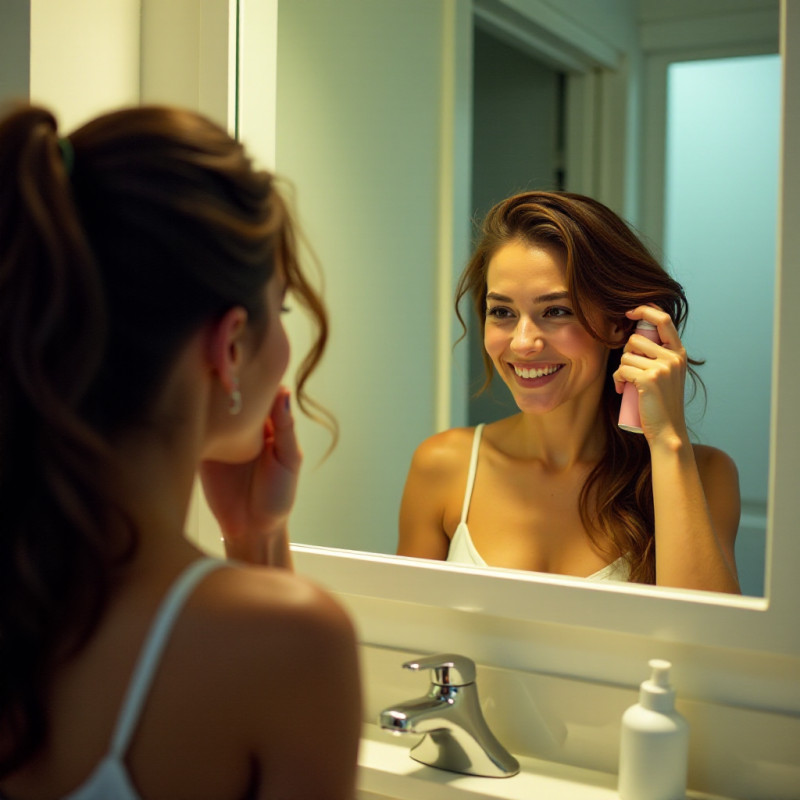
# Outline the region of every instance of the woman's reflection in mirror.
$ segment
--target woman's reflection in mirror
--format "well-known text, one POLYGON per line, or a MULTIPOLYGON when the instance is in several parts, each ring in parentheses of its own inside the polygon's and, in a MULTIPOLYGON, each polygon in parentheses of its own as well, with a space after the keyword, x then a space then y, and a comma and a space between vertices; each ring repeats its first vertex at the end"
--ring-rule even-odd
POLYGON ((616 580, 735 593, 739 591, 733 548, 740 515, 738 476, 734 463, 722 450, 691 442, 684 415, 684 383, 698 363, 689 358, 680 339, 689 306, 682 288, 660 265, 626 223, 607 207, 588 197, 569 193, 525 192, 498 203, 486 216, 476 248, 462 275, 456 293, 456 314, 465 328, 459 301, 470 296, 481 329, 487 386, 496 374, 507 386, 520 412, 496 422, 438 433, 420 444, 411 463, 400 509, 398 555, 577 576, 593 580, 616 580), (620 394, 627 382, 637 390, 642 434, 619 428, 620 394), (633 332, 640 319, 655 325, 660 344, 633 332))
POLYGON ((281 318, 286 294, 309 309, 319 334, 297 382, 298 405, 304 402, 303 382, 321 356, 327 329, 325 310, 298 263, 291 217, 272 174, 254 169, 242 146, 214 123, 192 112, 156 107, 131 108, 97 117, 63 139, 52 112, 26 104, 0 121, 0 737, 0 796, 16 797, 125 798, 352 798, 361 719, 357 657, 353 625, 333 597, 290 571, 287 526, 301 460, 287 390, 281 385, 289 346, 281 318), (222 532, 230 561, 205 557, 183 534, 197 473, 222 532))

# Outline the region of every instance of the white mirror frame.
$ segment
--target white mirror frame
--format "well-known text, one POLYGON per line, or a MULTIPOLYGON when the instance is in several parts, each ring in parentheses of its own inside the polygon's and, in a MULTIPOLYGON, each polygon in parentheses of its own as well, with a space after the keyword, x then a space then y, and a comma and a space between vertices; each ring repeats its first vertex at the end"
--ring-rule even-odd
MULTIPOLYGON (((492 569, 478 570, 445 564, 300 545, 294 547, 297 569, 344 596, 425 609, 435 615, 438 610, 488 615, 500 624, 518 622, 582 629, 591 632, 653 638, 679 646, 727 648, 800 658, 800 625, 796 624, 800 601, 800 537, 795 533, 800 515, 800 425, 795 414, 800 405, 800 376, 794 344, 800 341, 800 315, 794 307, 800 299, 800 159, 800 149, 786 144, 800 142, 800 92, 786 89, 800 85, 800 6, 781 0, 781 49, 783 76, 783 107, 772 393, 766 598, 734 598, 717 594, 629 585, 589 584, 577 579, 492 569)), ((266 45, 276 41, 278 0, 240 0, 239 76, 249 95, 246 103, 239 98, 238 134, 262 163, 274 164, 275 118, 275 49, 266 45)), ((397 647, 397 632, 372 626, 368 633, 371 643, 397 647)), ((745 324, 732 317, 731 324, 745 324)))

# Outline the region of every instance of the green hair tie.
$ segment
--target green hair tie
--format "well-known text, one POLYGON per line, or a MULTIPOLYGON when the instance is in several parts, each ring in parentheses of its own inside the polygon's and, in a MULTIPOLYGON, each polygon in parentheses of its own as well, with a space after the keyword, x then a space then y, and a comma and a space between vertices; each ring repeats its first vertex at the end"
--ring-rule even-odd
POLYGON ((61 154, 63 163, 68 176, 71 176, 73 168, 75 155, 73 145, 67 137, 58 137, 58 144, 61 154))

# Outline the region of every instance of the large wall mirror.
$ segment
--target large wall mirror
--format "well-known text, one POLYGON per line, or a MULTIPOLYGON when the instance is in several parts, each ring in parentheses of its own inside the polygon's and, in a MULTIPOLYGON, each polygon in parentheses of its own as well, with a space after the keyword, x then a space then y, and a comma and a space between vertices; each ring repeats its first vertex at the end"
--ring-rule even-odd
MULTIPOLYGON (((788 370, 776 363, 763 402, 771 404, 757 441, 772 465, 767 498, 766 465, 760 479, 769 521, 755 571, 763 580, 749 599, 633 586, 591 588, 573 579, 498 570, 477 571, 394 558, 397 509, 410 457, 416 444, 438 428, 469 422, 470 365, 466 348, 451 350, 456 333, 450 301, 453 283, 470 249, 472 205, 474 31, 556 72, 554 119, 563 146, 547 179, 596 196, 622 213, 660 248, 663 244, 665 131, 655 143, 648 133, 653 76, 673 62, 776 54, 778 38, 777 2, 707 2, 668 4, 676 17, 665 17, 664 3, 611 2, 607 8, 575 0, 507 4, 499 0, 391 2, 304 0, 240 0, 240 135, 294 184, 301 224, 322 267, 333 321, 330 355, 314 380, 313 393, 339 417, 342 441, 332 455, 320 463, 329 440, 312 425, 301 425, 307 464, 292 531, 299 565, 344 592, 403 599, 406 570, 420 602, 474 608, 502 616, 538 619, 633 633, 659 630, 679 640, 731 645, 739 631, 749 636, 748 648, 796 652, 796 636, 779 639, 765 619, 793 602, 791 564, 798 565, 798 549, 789 533, 792 499, 783 482, 794 457, 787 448, 797 436, 792 428, 775 437, 795 388, 788 370), (259 50, 268 36, 277 37, 277 59, 259 50), (661 149, 655 178, 645 171, 654 147, 661 149), (695 38, 679 43, 676 32, 689 30, 695 38), (772 449, 766 449, 766 425, 772 424, 772 449)), ((767 311, 766 340, 761 362, 769 362, 773 315, 767 311)), ((778 275, 779 298, 791 297, 791 275, 778 275)), ((783 230, 782 258, 794 247, 790 232, 783 230)), ((776 309, 781 336, 794 323, 776 309)), ((302 352, 303 326, 293 331, 297 350, 302 352)), ((524 185, 546 179, 537 166, 524 185)), ((791 154, 784 152, 783 172, 791 168, 791 154)))

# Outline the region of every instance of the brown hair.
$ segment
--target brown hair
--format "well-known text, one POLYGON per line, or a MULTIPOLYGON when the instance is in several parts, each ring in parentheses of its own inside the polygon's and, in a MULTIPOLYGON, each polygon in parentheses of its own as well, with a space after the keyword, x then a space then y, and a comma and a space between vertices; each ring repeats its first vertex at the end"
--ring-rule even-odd
POLYGON ((113 435, 133 425, 169 425, 153 417, 153 403, 179 350, 191 334, 232 307, 244 306, 255 331, 267 322, 262 290, 280 262, 291 291, 310 312, 317 328, 314 342, 298 373, 297 400, 306 410, 305 382, 319 360, 328 335, 325 308, 299 266, 292 218, 271 174, 254 169, 241 145, 215 124, 196 113, 161 107, 132 108, 101 116, 60 140, 54 115, 42 108, 22 105, 0 121, 0 506, 3 510, 0 532, 0 776, 10 773, 38 750, 47 732, 45 692, 55 668, 86 643, 104 610, 120 568, 135 551, 137 535, 116 492, 113 435))
MULTIPOLYGON (((579 509, 584 526, 592 541, 614 557, 625 556, 631 565, 631 581, 655 583, 655 562, 654 519, 649 448, 643 437, 623 432, 616 425, 620 401, 611 378, 619 363, 623 348, 601 336, 599 315, 620 327, 626 340, 637 324, 625 316, 625 312, 639 305, 653 303, 669 314, 679 332, 684 328, 689 306, 681 285, 667 273, 622 219, 598 201, 578 194, 535 191, 515 195, 493 206, 484 220, 476 248, 459 281, 456 293, 456 314, 465 332, 467 327, 460 310, 460 299, 470 294, 483 336, 486 317, 487 270, 492 257, 503 245, 516 241, 555 248, 565 258, 567 290, 577 317, 588 332, 610 350, 600 412, 605 435, 605 452, 586 480, 580 494, 579 509)), ((492 361, 484 350, 483 357, 486 373, 485 390, 493 375, 492 361)), ((691 379, 699 381, 690 366, 691 379)))

